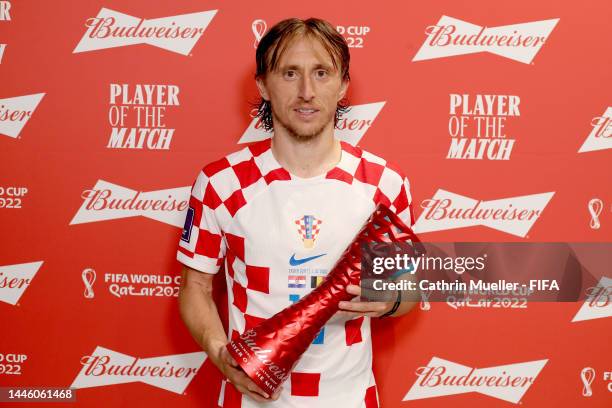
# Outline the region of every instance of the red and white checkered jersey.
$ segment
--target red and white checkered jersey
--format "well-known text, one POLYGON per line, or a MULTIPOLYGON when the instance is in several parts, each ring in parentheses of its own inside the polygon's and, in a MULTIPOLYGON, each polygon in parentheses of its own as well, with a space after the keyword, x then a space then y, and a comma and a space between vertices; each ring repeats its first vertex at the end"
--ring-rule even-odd
MULTIPOLYGON (((229 303, 229 338, 233 338, 283 309, 308 293, 322 281, 378 204, 385 203, 409 226, 414 222, 408 179, 383 159, 360 148, 341 141, 341 160, 328 173, 310 178, 299 178, 283 168, 272 154, 270 138, 244 148, 204 167, 193 185, 185 225, 178 249, 177 259, 191 268, 211 274, 217 273, 224 261, 229 303)), ((219 405, 223 407, 341 408, 378 407, 378 398, 372 370, 370 319, 362 317, 351 319, 335 315, 325 326, 301 358, 286 382, 278 402, 260 404, 241 394, 229 382, 222 385, 219 405)))

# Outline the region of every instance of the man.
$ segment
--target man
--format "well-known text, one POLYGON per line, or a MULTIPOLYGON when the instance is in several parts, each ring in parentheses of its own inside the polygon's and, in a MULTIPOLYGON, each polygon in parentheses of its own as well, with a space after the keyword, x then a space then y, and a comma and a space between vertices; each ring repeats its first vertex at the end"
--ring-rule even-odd
MULTIPOLYGON (((181 316, 195 339, 228 380, 223 383, 219 402, 222 407, 330 407, 337 408, 378 407, 378 397, 372 370, 370 317, 377 317, 394 310, 394 302, 341 302, 342 310, 331 319, 298 362, 290 377, 274 395, 267 395, 249 379, 230 356, 225 347, 228 341, 293 303, 313 289, 329 271, 380 201, 386 204, 408 225, 412 224, 408 179, 379 157, 333 138, 334 125, 346 107, 342 102, 349 86, 349 49, 343 37, 327 22, 317 19, 288 19, 277 24, 262 38, 256 53, 256 83, 262 98, 259 114, 264 126, 274 132, 272 138, 251 145, 205 166, 194 182, 185 226, 176 258, 185 265, 179 297, 181 316), (212 280, 224 261, 229 307, 229 334, 225 333, 212 297, 212 280)), ((392 316, 406 313, 414 304, 404 301, 392 316)), ((356 296, 360 294, 359 286, 349 286, 348 292, 356 296)))

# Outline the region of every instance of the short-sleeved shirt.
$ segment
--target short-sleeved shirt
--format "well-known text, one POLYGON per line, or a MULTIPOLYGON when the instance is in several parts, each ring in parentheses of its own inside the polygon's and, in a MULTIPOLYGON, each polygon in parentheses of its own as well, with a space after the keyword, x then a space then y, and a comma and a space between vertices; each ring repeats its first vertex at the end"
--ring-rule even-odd
MULTIPOLYGON (((228 291, 229 315, 228 339, 232 339, 295 302, 319 285, 379 203, 387 204, 408 226, 414 222, 408 178, 383 159, 360 148, 341 141, 341 157, 337 165, 324 174, 310 178, 300 178, 290 173, 279 164, 271 151, 271 140, 267 139, 253 144, 207 165, 200 171, 192 188, 185 224, 177 252, 177 260, 193 269, 210 274, 216 274, 223 263, 228 291)), ((241 394, 229 383, 222 383, 219 405, 223 407, 343 408, 378 407, 378 398, 372 368, 372 350, 369 317, 350 318, 334 315, 322 329, 297 364, 286 383, 278 401, 260 404, 241 394)))

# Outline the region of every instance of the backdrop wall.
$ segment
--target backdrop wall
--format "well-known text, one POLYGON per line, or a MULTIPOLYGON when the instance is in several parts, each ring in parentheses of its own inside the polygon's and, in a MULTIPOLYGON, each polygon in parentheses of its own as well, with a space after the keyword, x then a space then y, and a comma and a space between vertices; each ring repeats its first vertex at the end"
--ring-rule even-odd
MULTIPOLYGON (((0 386, 76 386, 78 406, 216 406, 221 375, 192 340, 178 315, 177 296, 181 266, 175 259, 189 191, 197 173, 206 164, 266 135, 251 116, 257 94, 253 79, 255 44, 267 29, 282 18, 319 16, 333 23, 351 45, 350 112, 340 124, 337 136, 396 163, 409 176, 416 220, 415 229, 426 241, 561 241, 610 242, 612 236, 610 59, 611 3, 604 1, 566 2, 540 1, 331 2, 316 0, 299 2, 92 0, 40 2, 0 1, 0 386), (475 206, 535 211, 530 221, 511 217, 497 221, 467 218, 458 229, 450 210, 475 206), (116 377, 105 371, 111 363, 183 368, 183 375, 171 380, 156 375, 116 377), (137 208, 136 200, 161 200, 155 209, 137 208)), ((609 280, 601 280, 608 292, 595 302, 545 303, 477 308, 428 303, 404 317, 374 323, 375 368, 382 407, 475 407, 610 406, 611 395, 609 280), (424 379, 423 367, 493 375, 528 378, 527 385, 443 386, 424 379)))

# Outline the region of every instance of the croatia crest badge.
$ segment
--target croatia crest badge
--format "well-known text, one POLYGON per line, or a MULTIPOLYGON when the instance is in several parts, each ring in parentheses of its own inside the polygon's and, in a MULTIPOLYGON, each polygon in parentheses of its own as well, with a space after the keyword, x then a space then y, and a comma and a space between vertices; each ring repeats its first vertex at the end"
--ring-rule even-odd
POLYGON ((313 248, 316 239, 320 231, 320 225, 322 224, 322 220, 316 218, 312 215, 305 215, 300 218, 294 221, 298 228, 298 232, 303 242, 304 248, 309 249, 313 248))

